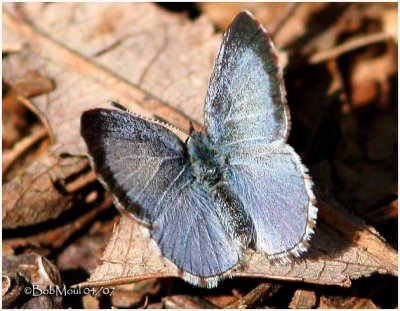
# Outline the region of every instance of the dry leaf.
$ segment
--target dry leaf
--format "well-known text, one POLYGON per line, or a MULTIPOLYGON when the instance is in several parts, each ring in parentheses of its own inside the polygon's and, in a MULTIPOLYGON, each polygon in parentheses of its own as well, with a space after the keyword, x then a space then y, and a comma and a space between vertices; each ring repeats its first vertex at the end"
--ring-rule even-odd
POLYGON ((287 3, 282 3, 242 2, 225 3, 217 2, 200 2, 196 4, 218 27, 224 30, 226 29, 236 15, 243 10, 250 10, 256 19, 269 28, 276 20, 278 16, 283 15, 287 6, 287 3))
MULTIPOLYGON (((89 274, 94 272, 95 268, 99 265, 101 256, 104 250, 107 241, 111 237, 112 228, 119 216, 111 218, 109 222, 105 223, 96 222, 91 226, 90 233, 76 240, 62 251, 57 257, 57 266, 62 270, 78 270, 80 269, 85 271, 89 274)), ((102 209, 98 208, 91 212, 93 217, 87 217, 84 219, 80 218, 77 222, 83 226, 88 220, 91 221, 97 216, 102 209)), ((111 201, 107 199, 101 206, 106 208, 111 206, 111 201)), ((68 232, 68 228, 60 227, 68 232)))
POLYGON ((80 116, 83 111, 94 107, 107 106, 108 100, 114 98, 141 115, 159 117, 183 129, 188 129, 188 120, 164 102, 172 103, 181 111, 200 121, 202 117, 203 101, 209 74, 219 41, 219 35, 213 35, 212 25, 203 18, 193 23, 186 21, 183 17, 169 14, 151 4, 102 4, 98 5, 54 3, 50 4, 30 3, 23 6, 4 5, 4 28, 21 36, 29 45, 24 50, 3 59, 3 77, 11 84, 16 83, 31 70, 52 78, 56 87, 50 94, 31 99, 34 107, 48 122, 54 141, 52 148, 22 173, 3 186, 3 227, 8 228, 36 224, 56 217, 71 206, 73 196, 60 192, 53 183, 65 184, 72 176, 77 176, 87 162, 82 159, 61 159, 60 154, 83 154, 85 150, 79 131, 80 116), (31 24, 21 23, 12 16, 17 13, 30 20, 31 24), (83 19, 75 20, 76 10, 81 10, 83 19), (72 51, 57 42, 65 42, 72 51))
POLYGON ((370 299, 366 298, 350 297, 346 298, 334 296, 330 297, 325 295, 320 297, 319 308, 326 309, 335 309, 339 308, 343 309, 376 309, 378 308, 370 299))
MULTIPOLYGON (((342 236, 343 232, 339 232, 321 221, 318 227, 310 250, 303 259, 289 266, 284 266, 273 264, 261 253, 249 253, 246 265, 233 270, 231 275, 236 277, 257 277, 310 282, 311 283, 350 286, 350 280, 375 273, 386 273, 397 275, 397 254, 378 237, 368 230, 367 226, 357 225, 353 220, 349 220, 350 225, 356 226, 354 235, 360 234, 360 245, 357 245, 357 241, 353 242, 351 238, 342 236), (369 250, 364 244, 368 238, 369 250)), ((172 276, 179 277, 180 273, 172 263, 161 255, 154 241, 150 239, 147 230, 128 217, 122 217, 102 257, 103 263, 95 272, 84 286, 94 286, 120 284, 128 283, 137 280, 155 277, 168 277, 172 276)), ((334 223, 342 218, 336 217, 330 220, 334 223)), ((336 215, 338 211, 331 207, 324 207, 333 210, 336 215)), ((328 217, 334 217, 331 213, 328 217)))
POLYGON ((166 297, 162 301, 165 309, 213 309, 217 307, 215 306, 210 303, 199 297, 188 295, 174 295, 166 297))
POLYGON ((61 277, 57 267, 53 265, 50 261, 43 257, 33 254, 24 254, 16 256, 6 256, 2 257, 2 265, 3 273, 7 274, 6 280, 11 277, 11 282, 5 282, 3 277, 3 286, 9 284, 6 291, 3 291, 3 301, 5 300, 10 304, 8 307, 32 309, 63 308, 63 300, 61 296, 57 295, 38 295, 39 290, 43 290, 56 287, 57 286, 61 288, 62 284, 61 277), (14 295, 14 290, 21 290, 20 295, 14 295), (33 294, 33 287, 36 287, 36 295, 33 294), (24 290, 31 288, 30 294, 24 290), (17 286, 22 283, 24 287, 17 286), (17 280, 22 277, 22 281, 17 280), (22 288, 24 291, 22 295, 22 288))
MULTIPOLYGON (((32 251, 40 252, 41 255, 48 255, 51 249, 59 249, 70 238, 77 232, 93 221, 100 213, 111 206, 112 202, 111 198, 106 198, 96 209, 88 210, 88 212, 81 215, 73 221, 49 230, 44 230, 37 234, 32 234, 26 237, 19 237, 3 240, 3 246, 5 245, 11 249, 16 249, 21 248, 28 249, 28 251, 32 251)), ((69 268, 74 265, 74 261, 69 258, 68 267, 69 268)), ((81 260, 79 267, 85 267, 85 261, 81 260)), ((91 258, 92 262, 97 260, 97 258, 91 258)), ((84 256, 84 254, 75 254, 78 256, 84 256)), ((57 265, 61 268, 62 264, 57 265)))
POLYGON ((159 293, 161 287, 159 282, 155 279, 151 280, 147 280, 130 284, 119 286, 115 289, 111 297, 112 306, 116 308, 129 308, 136 307, 142 305, 145 300, 148 299, 148 295, 155 295, 159 293))
POLYGON ((316 296, 314 292, 313 291, 305 290, 296 290, 291 301, 289 305, 289 308, 298 309, 309 309, 313 308, 316 304, 316 296))
POLYGON ((57 182, 61 182, 83 169, 88 165, 87 161, 77 158, 62 158, 51 148, 46 154, 34 162, 20 175, 19 175, 3 186, 3 207, 2 211, 3 223, 3 228, 7 229, 34 224, 58 217, 64 211, 72 205, 71 200, 74 195, 65 193, 54 184, 57 182))
POLYGON ((27 116, 28 112, 26 108, 18 104, 17 95, 17 91, 7 83, 3 81, 2 86, 3 90, 2 105, 2 126, 3 130, 2 137, 2 146, 3 150, 7 150, 11 148, 13 144, 21 138, 27 130, 29 126, 27 120, 27 116))

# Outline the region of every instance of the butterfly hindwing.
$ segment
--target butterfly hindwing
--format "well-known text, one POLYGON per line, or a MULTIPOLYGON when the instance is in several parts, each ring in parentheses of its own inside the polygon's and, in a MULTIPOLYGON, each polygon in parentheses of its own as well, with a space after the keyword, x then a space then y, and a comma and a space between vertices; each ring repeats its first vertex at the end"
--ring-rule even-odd
POLYGON ((184 176, 177 184, 179 191, 179 195, 175 197, 173 203, 165 209, 164 213, 153 225, 153 237, 156 241, 165 256, 171 259, 176 265, 192 275, 204 278, 219 276, 236 265, 241 257, 241 253, 240 246, 232 241, 222 226, 221 222, 215 212, 215 203, 212 199, 209 192, 197 181, 190 178, 190 176, 184 176))
POLYGON ((307 174, 307 170, 301 163, 300 159, 291 147, 281 142, 277 142, 272 144, 249 147, 246 151, 239 150, 230 154, 230 167, 225 171, 226 181, 229 186, 242 202, 254 223, 255 233, 255 248, 265 253, 272 258, 286 257, 290 253, 297 257, 307 249, 307 243, 312 232, 316 210, 314 206, 314 197, 311 191, 311 182, 307 174))

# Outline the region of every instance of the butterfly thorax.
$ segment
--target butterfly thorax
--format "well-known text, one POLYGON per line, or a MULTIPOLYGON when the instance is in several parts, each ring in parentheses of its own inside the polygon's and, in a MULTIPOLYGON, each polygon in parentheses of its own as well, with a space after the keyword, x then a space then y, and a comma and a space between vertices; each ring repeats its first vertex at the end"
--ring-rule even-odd
POLYGON ((194 177, 201 182, 205 182, 208 186, 212 186, 219 181, 220 177, 221 167, 224 164, 216 149, 213 145, 210 139, 206 133, 198 132, 193 132, 186 143, 189 160, 192 166, 194 177))

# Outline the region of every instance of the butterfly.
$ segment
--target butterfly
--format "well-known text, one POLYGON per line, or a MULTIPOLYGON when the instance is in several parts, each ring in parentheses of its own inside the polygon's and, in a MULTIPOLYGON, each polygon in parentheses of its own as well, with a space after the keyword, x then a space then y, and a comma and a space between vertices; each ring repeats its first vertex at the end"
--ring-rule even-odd
POLYGON ((253 249, 263 253, 272 260, 286 261, 299 256, 307 250, 317 216, 311 178, 294 149, 286 143, 290 127, 290 117, 282 75, 276 52, 270 37, 261 24, 254 19, 250 12, 245 11, 238 14, 225 32, 222 44, 214 65, 205 102, 203 131, 192 131, 185 143, 170 130, 159 123, 122 110, 108 109, 95 109, 84 112, 81 118, 81 134, 87 145, 92 164, 106 187, 112 193, 117 207, 122 208, 138 221, 149 227, 151 237, 157 244, 163 256, 173 262, 182 272, 183 279, 195 285, 213 287, 234 268, 244 262, 246 249, 253 249))

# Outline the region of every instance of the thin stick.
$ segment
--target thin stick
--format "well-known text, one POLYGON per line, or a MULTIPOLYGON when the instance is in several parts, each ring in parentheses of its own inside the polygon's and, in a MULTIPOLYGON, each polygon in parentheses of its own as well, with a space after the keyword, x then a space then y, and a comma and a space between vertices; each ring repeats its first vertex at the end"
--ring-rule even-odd
POLYGON ((48 121, 41 111, 39 111, 33 103, 27 98, 23 96, 19 95, 17 95, 17 100, 31 111, 39 118, 42 123, 46 128, 51 141, 51 142, 55 142, 55 138, 48 121))
POLYGON ((21 51, 23 46, 21 45, 23 44, 18 43, 14 44, 12 43, 6 44, 8 43, 4 44, 3 43, 2 49, 2 53, 5 54, 16 53, 21 51))
POLYGON ((258 301, 268 294, 268 296, 270 296, 274 294, 282 285, 280 285, 269 283, 261 283, 247 294, 227 307, 225 308, 230 309, 241 309, 250 308, 258 301))
POLYGON ((382 42, 387 40, 391 38, 390 34, 383 32, 373 34, 353 39, 350 40, 329 50, 319 52, 313 55, 309 58, 308 63, 313 64, 317 64, 326 61, 330 59, 339 57, 341 55, 349 52, 353 50, 373 44, 382 42))
POLYGON ((285 10, 281 16, 279 18, 274 24, 270 26, 270 32, 272 36, 272 37, 276 37, 276 36, 278 33, 283 27, 289 18, 294 12, 297 8, 300 3, 296 2, 292 3, 288 3, 285 8, 285 10))
POLYGON ((2 171, 3 176, 8 170, 16 161, 18 159, 24 154, 33 146, 41 140, 48 135, 48 131, 44 128, 41 127, 36 131, 29 136, 26 137, 17 142, 12 149, 4 152, 3 156, 2 165, 3 163, 2 171))

